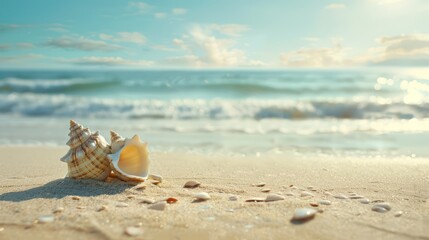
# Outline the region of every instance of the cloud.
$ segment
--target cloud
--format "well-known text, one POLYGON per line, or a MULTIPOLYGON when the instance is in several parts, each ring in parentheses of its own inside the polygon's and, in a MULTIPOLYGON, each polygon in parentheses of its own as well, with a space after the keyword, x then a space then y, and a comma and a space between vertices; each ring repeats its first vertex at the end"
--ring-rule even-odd
POLYGON ((24 27, 28 27, 28 25, 11 24, 10 24, 0 24, 0 32, 5 32, 7 31, 16 29, 24 27))
POLYGON ((330 4, 326 6, 325 5, 325 9, 342 9, 346 8, 346 5, 341 3, 332 3, 330 4))
POLYGON ((146 43, 146 37, 140 33, 138 32, 119 32, 114 36, 102 33, 98 36, 103 40, 108 40, 116 42, 126 42, 142 45, 146 43))
POLYGON ((290 67, 306 67, 310 68, 327 67, 335 67, 342 66, 346 65, 347 60, 344 59, 344 49, 341 43, 337 41, 334 41, 334 46, 330 47, 310 48, 302 48, 298 50, 292 51, 286 53, 282 53, 280 58, 283 65, 290 67))
POLYGON ((377 48, 372 49, 374 56, 372 60, 372 63, 380 65, 389 65, 424 66, 429 64, 429 34, 415 34, 411 35, 405 35, 389 37, 382 37, 376 40, 381 46, 377 48))
POLYGON ((19 43, 15 44, 6 44, 0 45, 0 51, 5 51, 13 49, 30 49, 34 47, 35 46, 31 43, 19 43))
POLYGON ((160 12, 158 12, 154 14, 155 18, 159 19, 163 19, 167 17, 166 13, 160 12))
POLYGON ((249 60, 246 56, 245 52, 237 48, 238 42, 236 38, 248 28, 244 25, 234 24, 221 25, 217 24, 212 24, 208 25, 196 25, 190 29, 188 33, 181 38, 172 39, 174 44, 186 53, 184 56, 177 56, 168 58, 164 61, 169 64, 186 65, 201 67, 218 67, 239 66, 260 65, 260 62, 253 60, 249 60))
POLYGON ((129 7, 130 7, 136 10, 138 13, 143 14, 148 13, 152 6, 144 2, 130 2, 128 3, 129 7))
POLYGON ((78 65, 83 65, 102 66, 119 66, 140 67, 145 67, 149 66, 153 64, 153 62, 144 60, 128 60, 124 59, 121 57, 102 57, 91 56, 87 57, 84 57, 76 59, 66 60, 62 62, 67 62, 72 63, 78 65))
POLYGON ((113 51, 121 49, 121 47, 116 45, 112 45, 104 42, 102 41, 93 40, 82 37, 69 37, 65 36, 47 41, 45 44, 47 46, 65 49, 72 49, 86 51, 113 51))
POLYGON ((34 48, 34 45, 32 43, 28 43, 25 42, 21 43, 17 43, 16 46, 17 48, 22 49, 29 49, 34 48))
POLYGON ((174 8, 173 10, 172 8, 172 13, 175 15, 183 15, 187 13, 187 9, 183 8, 174 8))
POLYGON ((44 58, 44 56, 43 55, 35 54, 27 54, 23 55, 7 56, 0 56, 0 62, 5 63, 19 63, 25 61, 37 59, 44 58))

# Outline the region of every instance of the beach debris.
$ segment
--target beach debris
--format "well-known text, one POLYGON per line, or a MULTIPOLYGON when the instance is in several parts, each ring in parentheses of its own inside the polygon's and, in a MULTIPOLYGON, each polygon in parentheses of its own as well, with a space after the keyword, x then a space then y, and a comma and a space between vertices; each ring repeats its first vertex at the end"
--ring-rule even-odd
POLYGON ((108 207, 105 205, 103 205, 99 207, 95 210, 98 212, 105 211, 103 210, 108 210, 108 207))
POLYGON ((93 133, 87 128, 86 128, 72 120, 70 120, 70 132, 69 134, 70 138, 67 144, 71 148, 60 160, 68 164, 68 172, 67 177, 78 179, 90 179, 105 180, 109 175, 111 171, 109 162, 106 155, 110 152, 110 147, 106 140, 97 132, 93 133))
POLYGON ((235 195, 229 195, 228 199, 231 201, 237 201, 238 199, 239 198, 235 195))
POLYGON ((314 197, 314 194, 307 191, 302 191, 300 195, 302 197, 314 197))
POLYGON ((165 200, 168 204, 172 204, 177 202, 179 200, 173 197, 170 197, 165 200))
POLYGON ((198 201, 205 201, 211 199, 210 195, 208 193, 204 192, 200 192, 196 194, 193 197, 198 201))
POLYGON ((165 210, 165 209, 167 206, 167 202, 163 201, 158 201, 160 202, 156 202, 148 206, 148 210, 149 209, 161 211, 165 210))
POLYGON ((53 212, 54 213, 60 213, 64 211, 64 208, 62 207, 58 207, 54 209, 53 212))
POLYGON ((331 205, 331 201, 327 200, 321 200, 318 202, 322 205, 331 205))
POLYGON ((391 210, 391 207, 389 203, 385 202, 380 202, 382 203, 378 203, 372 206, 374 207, 370 208, 374 211, 382 213, 386 212, 391 210))
POLYGON ((394 213, 395 218, 396 217, 399 217, 403 215, 403 211, 398 211, 394 213))
POLYGON ((81 199, 79 196, 72 196, 71 199, 73 200, 77 200, 77 201, 81 199))
POLYGON ((307 221, 314 218, 317 212, 318 211, 312 208, 299 208, 297 209, 296 209, 293 216, 291 220, 293 221, 297 221, 302 222, 307 221))
POLYGON ((266 193, 271 191, 271 189, 267 188, 265 188, 260 191, 266 193))
POLYGON ((318 207, 319 205, 319 203, 315 202, 310 202, 310 204, 309 202, 310 206, 314 207, 318 207))
POLYGON ((129 226, 131 227, 126 227, 124 231, 124 232, 126 235, 134 237, 135 236, 139 236, 143 234, 143 229, 142 229, 139 227, 129 226))
POLYGON ((257 187, 263 187, 267 184, 263 182, 261 182, 257 184, 254 185, 257 187))
POLYGON ((284 198, 286 197, 277 194, 270 194, 266 196, 265 202, 277 201, 286 199, 284 198))
POLYGON ((140 203, 147 204, 151 204, 155 202, 155 200, 148 198, 142 198, 140 202, 140 203))
POLYGON ((361 198, 363 199, 358 199, 359 202, 363 204, 369 204, 370 202, 371 201, 367 198, 361 198))
MULTIPOLYGON (((139 135, 135 135, 130 139, 125 139, 124 145, 116 152, 107 155, 108 160, 110 161, 110 165, 117 178, 118 178, 124 181, 141 182, 145 181, 148 177, 149 173, 149 163, 150 165, 148 145, 149 144, 141 142, 139 135)), ((112 131, 111 134, 112 146, 115 142, 114 137, 112 131)))
POLYGON ((129 204, 122 202, 120 202, 116 204, 116 207, 121 207, 122 208, 130 206, 129 205, 129 204))
POLYGON ((183 187, 186 188, 195 188, 200 186, 201 184, 200 182, 193 180, 189 180, 191 181, 187 181, 184 185, 183 187))
POLYGON ((53 215, 43 215, 42 217, 41 215, 38 219, 38 223, 46 223, 53 222, 55 220, 55 216, 53 215))
POLYGON ((266 198, 257 197, 253 197, 253 198, 246 199, 245 202, 264 202, 266 198))
POLYGON ((153 174, 149 174, 148 179, 157 180, 155 181, 163 182, 163 177, 161 175, 153 174))
POLYGON ((348 197, 346 195, 342 194, 337 194, 333 196, 334 198, 341 199, 348 199, 348 197))

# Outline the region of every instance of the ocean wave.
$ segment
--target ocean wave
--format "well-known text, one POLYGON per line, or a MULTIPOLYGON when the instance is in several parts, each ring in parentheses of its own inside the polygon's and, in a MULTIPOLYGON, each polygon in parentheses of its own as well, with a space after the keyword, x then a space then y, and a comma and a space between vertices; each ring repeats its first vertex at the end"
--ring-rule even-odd
POLYGON ((0 92, 4 92, 35 93, 64 93, 68 92, 86 90, 93 89, 97 89, 110 86, 119 83, 116 81, 101 81, 81 78, 69 79, 57 79, 53 80, 49 79, 31 79, 11 78, 7 78, 0 81, 0 92))
POLYGON ((401 101, 382 101, 375 99, 347 100, 317 101, 271 100, 254 99, 240 100, 212 99, 214 100, 194 99, 150 100, 98 99, 94 98, 76 97, 61 95, 22 94, 16 93, 14 94, 0 95, 0 112, 16 114, 27 116, 55 116, 74 117, 133 118, 142 119, 146 118, 175 119, 301 119, 327 118, 350 119, 377 119, 394 118, 398 119, 429 118, 429 104, 425 103, 419 104, 406 104, 401 101))

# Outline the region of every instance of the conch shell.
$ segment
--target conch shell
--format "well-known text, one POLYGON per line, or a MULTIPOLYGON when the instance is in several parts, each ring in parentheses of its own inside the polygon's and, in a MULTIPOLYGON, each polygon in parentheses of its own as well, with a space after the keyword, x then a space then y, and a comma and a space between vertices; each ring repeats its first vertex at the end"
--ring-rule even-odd
POLYGON ((70 148, 66 155, 61 158, 61 161, 68 163, 68 172, 67 177, 78 179, 92 179, 103 180, 107 178, 111 171, 109 162, 107 158, 107 154, 110 153, 110 147, 105 139, 97 132, 93 133, 87 128, 86 128, 72 120, 70 120, 70 132, 69 134, 70 138, 67 144, 70 148))
POLYGON ((113 171, 118 178, 124 181, 134 181, 141 182, 145 181, 148 177, 149 173, 149 164, 150 164, 148 147, 146 143, 141 142, 140 137, 137 135, 130 139, 124 139, 114 132, 111 131, 111 144, 112 154, 109 154, 108 157, 110 161, 110 166, 113 171))

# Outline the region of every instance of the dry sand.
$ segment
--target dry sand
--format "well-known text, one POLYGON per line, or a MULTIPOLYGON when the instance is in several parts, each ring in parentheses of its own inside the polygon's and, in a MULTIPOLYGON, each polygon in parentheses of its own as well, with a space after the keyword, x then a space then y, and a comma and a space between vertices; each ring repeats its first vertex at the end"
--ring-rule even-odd
POLYGON ((353 158, 271 155, 256 157, 207 156, 195 154, 173 153, 153 153, 152 173, 162 174, 164 181, 157 186, 146 182, 144 190, 118 181, 108 182, 65 180, 66 165, 58 160, 68 148, 27 148, 5 147, 0 149, 0 239, 125 239, 124 229, 129 226, 137 226, 143 230, 143 234, 135 238, 149 239, 429 239, 429 159, 403 158, 388 159, 378 158, 353 158), (312 220, 299 224, 290 221, 295 208, 308 207, 310 202, 316 202, 322 199, 329 199, 333 204, 326 206, 322 205, 316 208, 323 210, 312 220), (337 199, 323 192, 349 194, 353 192, 373 200, 383 200, 391 203, 392 209, 385 213, 370 211, 374 203, 363 204, 351 199, 337 199), (261 193, 262 188, 251 185, 264 181, 272 193, 286 194, 291 191, 296 196, 286 196, 285 200, 275 202, 247 203, 243 200, 252 197, 265 197, 268 193, 261 193), (163 211, 149 210, 147 204, 139 203, 142 198, 162 199, 175 196, 179 202, 170 205, 163 211), (55 222, 41 224, 36 221, 41 215, 49 215, 58 207, 63 207, 65 211, 55 214, 55 222), (203 202, 193 202, 192 195, 202 191, 208 192, 213 199, 203 202), (182 186, 188 180, 198 180, 203 184, 198 188, 185 190, 182 186), (310 186, 314 188, 314 197, 300 197, 300 192, 310 186), (229 201, 229 193, 238 196, 238 201, 229 201), (106 211, 96 211, 102 205, 108 206, 106 211), (397 218, 393 215, 398 211, 403 211, 403 215, 397 218), (127 203, 129 207, 116 207, 121 202, 127 203), (73 200, 73 196, 79 196, 81 200, 73 200))

